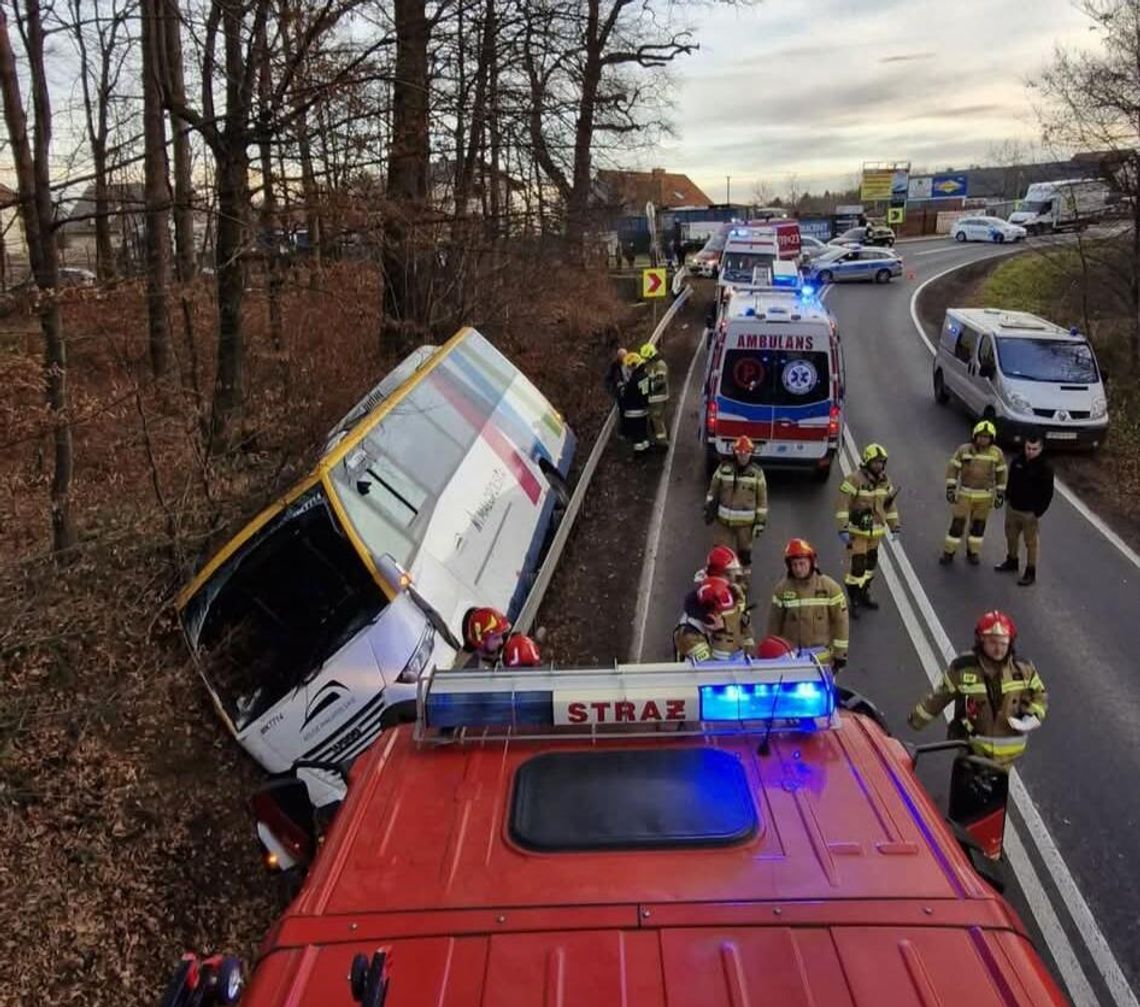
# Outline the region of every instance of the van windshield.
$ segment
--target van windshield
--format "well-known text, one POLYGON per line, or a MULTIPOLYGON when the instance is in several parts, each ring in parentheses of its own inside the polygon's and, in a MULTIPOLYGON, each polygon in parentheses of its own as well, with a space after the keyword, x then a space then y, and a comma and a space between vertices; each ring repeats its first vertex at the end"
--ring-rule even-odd
POLYGON ((335 520, 323 488, 319 484, 303 494, 255 534, 208 579, 184 607, 181 616, 186 635, 207 679, 239 730, 303 682, 353 636, 377 618, 388 601, 335 520))
POLYGON ((829 353, 812 351, 735 349, 726 352, 720 384, 720 394, 735 401, 747 404, 781 406, 810 404, 829 398, 829 353))
POLYGON ((1002 372, 1007 377, 1020 380, 1090 384, 1098 382, 1099 377, 1092 348, 1088 343, 1054 339, 999 338, 997 342, 998 355, 1002 372))
POLYGON ((754 271, 759 267, 766 269, 774 262, 776 257, 775 253, 731 252, 722 256, 721 273, 722 278, 727 281, 749 283, 753 281, 754 271))
POLYGON ((1045 200, 1024 200, 1018 208, 1020 212, 1035 214, 1040 214, 1044 212, 1050 207, 1051 203, 1050 198, 1045 200))

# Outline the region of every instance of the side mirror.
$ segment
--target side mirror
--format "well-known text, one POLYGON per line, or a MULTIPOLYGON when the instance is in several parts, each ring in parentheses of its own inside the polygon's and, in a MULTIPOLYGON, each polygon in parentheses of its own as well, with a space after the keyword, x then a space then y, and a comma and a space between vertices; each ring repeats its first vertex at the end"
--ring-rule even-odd
POLYGON ((980 364, 979 371, 981 376, 988 379, 992 379, 996 374, 996 367, 991 363, 980 364))
POLYGON ((412 582, 411 575, 389 554, 385 553, 377 559, 377 568, 382 577, 388 582, 397 593, 401 593, 409 587, 412 582))
POLYGON ((313 859, 317 846, 317 829, 314 809, 305 783, 294 776, 271 781, 255 792, 250 801, 259 840, 263 848, 266 866, 271 869, 284 870, 305 866, 313 859))

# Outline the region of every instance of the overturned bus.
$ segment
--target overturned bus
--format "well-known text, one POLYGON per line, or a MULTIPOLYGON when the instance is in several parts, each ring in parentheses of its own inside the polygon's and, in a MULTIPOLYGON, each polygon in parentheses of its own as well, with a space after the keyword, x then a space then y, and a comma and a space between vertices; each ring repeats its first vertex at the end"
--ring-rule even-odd
POLYGON ((182 628, 212 702, 232 735, 259 764, 272 773, 297 772, 318 807, 340 799, 344 782, 330 767, 349 764, 389 725, 413 710, 418 676, 424 668, 451 666, 460 650, 463 614, 473 606, 494 605, 513 618, 521 608, 567 496, 566 479, 576 445, 573 433, 539 390, 476 330, 466 327, 441 347, 422 347, 407 358, 335 427, 314 470, 255 518, 216 554, 176 599, 182 628))

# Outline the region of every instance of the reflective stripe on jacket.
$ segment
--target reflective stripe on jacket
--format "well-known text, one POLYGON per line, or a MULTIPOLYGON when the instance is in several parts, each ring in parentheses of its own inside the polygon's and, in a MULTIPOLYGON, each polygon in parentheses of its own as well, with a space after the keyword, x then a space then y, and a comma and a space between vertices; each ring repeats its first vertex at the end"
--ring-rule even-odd
POLYGON ((668 366, 662 357, 658 356, 646 364, 646 369, 649 377, 648 402, 653 403, 666 402, 669 398, 668 375, 668 366))
POLYGON ((1005 493, 1007 481, 1007 468, 1004 455, 1000 448, 993 444, 984 449, 977 449, 972 442, 960 446, 951 458, 946 469, 946 486, 957 488, 961 496, 967 499, 984 499, 996 491, 1005 493))
POLYGON ((799 649, 827 648, 835 658, 846 659, 848 646, 848 610, 846 597, 838 582, 817 571, 801 581, 789 575, 774 587, 766 633, 783 637, 799 649))
POLYGON ((895 502, 897 492, 886 475, 877 481, 866 469, 860 468, 844 479, 839 488, 839 497, 835 517, 839 531, 858 536, 879 539, 885 536, 888 526, 892 532, 897 530, 900 522, 895 502))
POLYGON ((909 720, 912 727, 921 728, 931 721, 949 705, 954 703, 953 718, 948 729, 949 737, 968 741, 972 751, 1002 763, 1012 761, 1026 748, 1026 737, 1009 723, 1009 718, 1032 715, 1043 721, 1047 711, 1047 692, 1032 662, 1009 658, 999 664, 970 651, 955 658, 936 687, 924 697, 911 713, 909 720))
POLYGON ((708 660, 713 656, 708 631, 694 620, 684 615, 674 630, 673 636, 675 659, 679 661, 689 659, 699 661, 708 660))
POLYGON ((717 519, 728 526, 765 525, 768 513, 766 480, 762 469, 754 463, 750 463, 743 468, 738 467, 733 460, 719 465, 713 475, 706 498, 706 504, 717 502, 717 519))

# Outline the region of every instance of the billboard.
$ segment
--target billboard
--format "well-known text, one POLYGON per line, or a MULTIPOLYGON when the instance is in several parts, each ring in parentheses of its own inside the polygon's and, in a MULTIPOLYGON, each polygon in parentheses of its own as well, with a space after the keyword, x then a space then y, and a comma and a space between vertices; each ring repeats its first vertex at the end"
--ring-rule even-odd
POLYGON ((891 189, 890 197, 892 204, 899 205, 905 203, 908 191, 909 172, 909 168, 896 168, 892 173, 891 189))
POLYGON ((895 173, 892 168, 864 168, 862 174, 862 181, 860 195, 864 201, 887 201, 891 198, 893 177, 895 173))
POLYGON ((934 175, 931 181, 932 199, 964 197, 968 195, 968 173, 944 173, 934 175))
POLYGON ((828 219, 813 218, 799 220, 801 233, 825 242, 829 241, 833 236, 832 222, 828 219))
POLYGON ((921 176, 909 179, 907 196, 908 200, 928 200, 932 198, 932 190, 933 176, 921 176))

